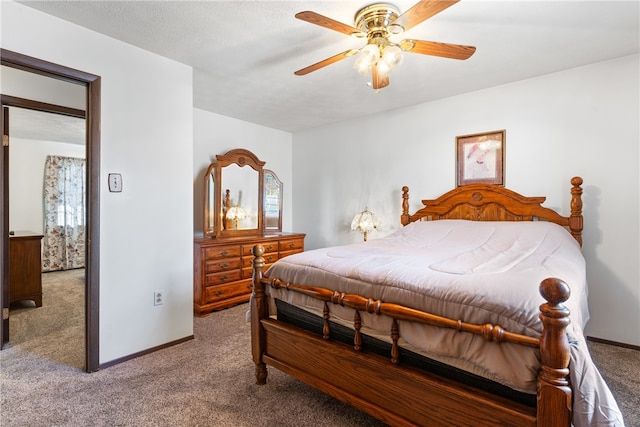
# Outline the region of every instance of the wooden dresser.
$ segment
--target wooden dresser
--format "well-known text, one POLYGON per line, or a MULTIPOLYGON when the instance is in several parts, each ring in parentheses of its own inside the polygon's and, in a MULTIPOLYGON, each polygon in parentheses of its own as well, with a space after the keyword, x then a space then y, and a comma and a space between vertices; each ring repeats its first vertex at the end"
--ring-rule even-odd
POLYGON ((265 270, 272 263, 289 255, 303 251, 305 234, 295 233, 276 233, 260 236, 201 238, 195 238, 194 243, 194 314, 199 317, 204 317, 212 311, 226 308, 249 301, 252 284, 252 247, 260 243, 265 249, 264 259, 266 263, 265 270))
POLYGON ((38 308, 42 306, 42 283, 41 242, 43 235, 30 232, 17 232, 9 237, 9 302, 24 300, 33 300, 38 308))

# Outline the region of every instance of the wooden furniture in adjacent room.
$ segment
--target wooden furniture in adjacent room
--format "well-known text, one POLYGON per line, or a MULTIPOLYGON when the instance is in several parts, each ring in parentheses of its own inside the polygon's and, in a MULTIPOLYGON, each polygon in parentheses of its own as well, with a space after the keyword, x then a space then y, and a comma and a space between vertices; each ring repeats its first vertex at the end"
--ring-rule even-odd
POLYGON ((264 258, 267 266, 279 259, 295 253, 302 252, 304 248, 304 234, 290 233, 279 233, 275 234, 251 237, 221 238, 216 239, 206 238, 196 238, 194 242, 194 312, 196 316, 207 316, 211 311, 223 309, 249 300, 252 287, 252 264, 253 256, 251 250, 255 245, 259 244, 263 246, 265 250, 264 258))
POLYGON ((9 299, 10 303, 15 301, 24 300, 33 300, 38 308, 42 306, 42 287, 41 246, 41 242, 43 235, 27 231, 25 232, 16 232, 10 236, 9 243, 9 299))
MULTIPOLYGON (((540 283, 540 293, 544 299, 539 312, 532 315, 532 319, 539 317, 541 334, 520 335, 508 332, 496 324, 468 324, 464 318, 451 318, 380 300, 364 292, 373 291, 377 284, 361 285, 363 294, 337 292, 332 285, 305 285, 305 274, 299 269, 299 281, 295 282, 276 276, 277 270, 271 270, 270 277, 263 276, 263 266, 267 262, 259 245, 255 250, 253 290, 251 301, 252 354, 256 367, 257 384, 266 384, 268 364, 392 425, 517 425, 567 427, 572 422, 572 384, 568 382, 570 347, 565 329, 569 323, 569 311, 564 304, 570 296, 570 289, 561 279, 549 278, 540 283), (449 368, 440 362, 432 372, 409 364, 399 343, 403 330, 396 322, 415 322, 454 330, 454 339, 484 337, 488 345, 522 345, 540 352, 536 393, 531 404, 519 403, 462 378, 444 375, 449 368), (365 344, 364 320, 359 314, 370 316, 377 315, 391 323, 389 350, 379 354, 365 344), (304 301, 319 300, 319 307, 324 306, 322 314, 315 316, 320 323, 312 323, 306 311, 298 314, 273 310, 273 306, 295 294, 303 294, 304 301), (347 308, 355 309, 349 333, 341 332, 332 319, 334 309, 341 312, 347 308), (283 299, 274 301, 272 294, 281 292, 283 299), (347 337, 348 342, 339 340, 340 333, 347 337)), ((447 219, 462 219, 478 221, 550 221, 567 228, 578 243, 582 242, 582 179, 576 176, 572 181, 571 214, 565 217, 541 205, 545 197, 526 197, 502 187, 476 184, 458 187, 435 200, 423 200, 424 207, 412 215, 408 210, 408 189, 404 189, 401 222, 405 226, 416 221, 447 219)), ((351 280, 364 277, 362 272, 352 272, 351 280)), ((310 267, 312 280, 318 281, 317 271, 310 267)), ((317 259, 310 254, 306 259, 313 266, 317 259)), ((529 283, 525 272, 521 283, 529 283)))
POLYGON ((252 247, 259 244, 265 248, 265 260, 268 265, 284 257, 304 250, 304 233, 282 233, 282 184, 272 171, 264 172, 264 163, 248 150, 235 149, 216 157, 216 161, 210 164, 204 176, 203 236, 194 238, 194 315, 204 317, 212 311, 226 308, 249 301, 252 287, 252 247), (267 213, 263 207, 268 204, 267 213))

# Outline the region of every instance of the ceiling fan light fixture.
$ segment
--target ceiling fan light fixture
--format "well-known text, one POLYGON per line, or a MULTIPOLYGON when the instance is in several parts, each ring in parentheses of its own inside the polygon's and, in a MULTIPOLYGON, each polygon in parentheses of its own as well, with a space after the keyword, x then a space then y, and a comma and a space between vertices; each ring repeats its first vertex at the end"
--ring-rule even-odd
POLYGON ((392 70, 393 70, 386 62, 380 61, 377 65, 377 71, 380 77, 388 77, 392 70))
POLYGON ((370 66, 378 62, 380 58, 380 48, 375 44, 368 44, 362 48, 360 57, 364 62, 370 66))
POLYGON ((381 62, 387 66, 392 70, 401 63, 403 58, 403 54, 401 48, 395 45, 390 45, 385 47, 382 58, 381 62))
POLYGON ((364 60, 362 55, 360 55, 356 60, 354 64, 354 69, 359 73, 366 76, 369 72, 371 68, 371 64, 370 64, 364 60))
POLYGON ((354 67, 360 74, 367 75, 372 66, 379 62, 380 56, 380 48, 375 44, 368 44, 360 50, 360 54, 355 63, 354 62, 354 67))
POLYGON ((425 20, 441 12, 460 0, 421 0, 401 14, 396 7, 387 3, 377 3, 364 7, 357 12, 354 19, 355 26, 348 25, 311 11, 298 12, 295 17, 310 23, 351 36, 367 38, 367 45, 359 49, 351 49, 325 59, 295 72, 294 75, 305 75, 346 58, 358 54, 354 67, 360 73, 366 76, 371 74, 370 84, 376 92, 389 85, 389 75, 403 60, 404 52, 462 60, 468 59, 475 51, 476 47, 446 43, 407 39, 397 42, 390 40, 390 36, 396 36, 414 27, 425 20))

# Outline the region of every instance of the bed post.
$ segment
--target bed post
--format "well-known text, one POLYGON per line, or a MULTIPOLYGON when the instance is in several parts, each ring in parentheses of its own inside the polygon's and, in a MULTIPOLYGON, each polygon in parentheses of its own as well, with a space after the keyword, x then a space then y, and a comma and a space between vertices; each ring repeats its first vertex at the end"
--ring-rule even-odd
POLYGON ((409 202, 408 201, 409 197, 408 192, 409 190, 407 186, 403 186, 402 189, 402 208, 401 223, 404 227, 410 223, 409 206, 409 202))
POLYGON ((581 187, 583 180, 581 177, 574 177, 570 180, 572 185, 571 192, 572 197, 570 205, 571 209, 571 212, 569 220, 569 226, 571 233, 582 247, 582 233, 583 227, 582 204, 582 200, 581 196, 583 191, 581 187))
POLYGON ((267 371, 266 364, 262 361, 265 345, 265 331, 260 321, 268 316, 267 301, 265 297, 264 286, 261 281, 263 274, 263 269, 265 264, 263 256, 264 250, 263 245, 257 245, 252 248, 252 253, 255 257, 252 261, 253 269, 253 288, 250 300, 251 341, 252 349, 252 357, 255 365, 256 384, 262 385, 266 383, 267 377, 267 371))
POLYGON ((540 341, 541 369, 538 376, 537 393, 537 426, 567 427, 571 425, 571 418, 572 392, 567 378, 570 355, 569 343, 566 334, 566 328, 570 322, 568 309, 563 303, 570 297, 570 287, 563 281, 556 278, 547 278, 540 283, 540 293, 547 302, 540 306, 540 318, 543 324, 543 330, 540 341))

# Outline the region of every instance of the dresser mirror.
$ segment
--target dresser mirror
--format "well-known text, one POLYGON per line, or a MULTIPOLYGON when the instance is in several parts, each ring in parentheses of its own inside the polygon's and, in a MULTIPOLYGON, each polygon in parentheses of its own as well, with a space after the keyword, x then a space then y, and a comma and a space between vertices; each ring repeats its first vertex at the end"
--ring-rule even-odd
POLYGON ((265 169, 264 174, 264 224, 265 232, 278 232, 282 231, 282 209, 283 197, 282 195, 283 185, 277 176, 273 171, 265 169))
POLYGON ((258 235, 263 233, 263 196, 264 176, 263 167, 265 163, 257 158, 252 152, 244 149, 234 149, 223 155, 216 155, 216 161, 209 166, 205 175, 204 198, 204 237, 234 236, 243 235, 258 235))

